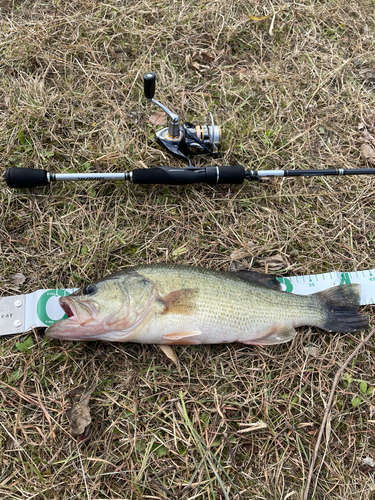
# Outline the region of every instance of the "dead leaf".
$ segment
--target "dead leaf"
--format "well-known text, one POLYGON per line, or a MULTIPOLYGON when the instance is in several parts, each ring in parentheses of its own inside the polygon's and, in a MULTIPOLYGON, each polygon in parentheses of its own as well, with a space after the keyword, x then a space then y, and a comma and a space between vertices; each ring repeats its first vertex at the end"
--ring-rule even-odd
POLYGON ((242 429, 237 432, 239 433, 243 433, 250 432, 266 428, 269 426, 264 422, 262 421, 257 421, 259 422, 251 423, 241 423, 238 425, 243 426, 247 426, 246 429, 242 429))
POLYGON ((230 255, 230 259, 233 261, 237 261, 247 257, 250 255, 248 250, 244 248, 240 248, 238 249, 233 251, 230 255))
POLYGON ((304 346, 304 350, 306 354, 306 355, 310 356, 314 358, 318 358, 319 356, 319 349, 315 346, 306 346, 305 348, 304 346))
POLYGON ((266 273, 269 271, 277 271, 282 269, 288 267, 288 264, 279 253, 276 255, 269 257, 264 258, 266 259, 259 259, 259 263, 264 265, 265 269, 266 269, 266 273))
POLYGON ((247 243, 247 249, 248 247, 250 251, 251 250, 255 248, 259 248, 256 243, 250 240, 247 243))
POLYGON ((152 125, 157 126, 162 125, 166 123, 166 116, 165 112, 161 111, 158 111, 154 113, 149 117, 149 121, 152 125))
POLYGON ((73 436, 77 436, 83 434, 85 430, 92 420, 90 412, 89 403, 92 392, 95 390, 96 386, 94 383, 87 392, 84 392, 85 388, 83 387, 79 387, 72 391, 69 395, 72 402, 72 406, 67 412, 67 416, 69 421, 70 427, 70 432, 73 436))
POLYGON ((361 121, 358 125, 358 131, 362 132, 362 131, 366 129, 366 127, 364 123, 362 122, 361 121))
POLYGON ((368 81, 371 82, 375 80, 375 71, 372 70, 367 68, 361 71, 360 70, 360 75, 363 79, 368 81))
POLYGON ((10 279, 11 283, 15 285, 22 284, 24 283, 26 279, 24 275, 21 273, 15 273, 11 275, 10 274, 10 279))
POLYGON ((236 262, 232 261, 230 264, 228 271, 231 272, 236 272, 238 268, 236 262))
POLYGON ((260 254, 264 249, 266 247, 261 247, 256 245, 253 241, 249 240, 245 245, 246 246, 235 250, 230 254, 230 258, 232 261, 236 261, 244 259, 249 257, 253 257, 260 254))
POLYGON ((245 242, 243 247, 237 249, 232 251, 230 255, 231 262, 229 267, 229 271, 237 271, 247 269, 251 267, 254 257, 262 253, 264 248, 256 245, 253 241, 249 240, 247 243, 245 242))
POLYGON ((205 51, 199 51, 201 52, 194 53, 191 60, 199 63, 198 67, 196 66, 195 65, 196 69, 206 68, 210 67, 203 64, 206 63, 211 63, 215 60, 215 56, 214 56, 209 53, 205 51))
POLYGON ((242 81, 247 78, 251 78, 250 73, 248 68, 242 68, 236 72, 236 76, 238 76, 240 80, 241 81, 242 81))
POLYGON ((362 157, 370 163, 374 165, 375 165, 375 150, 371 145, 367 143, 363 143, 361 146, 361 149, 360 149, 362 157))
POLYGON ((201 59, 206 61, 211 62, 215 60, 215 56, 205 51, 201 51, 199 54, 199 55, 201 59))
POLYGON ((366 457, 362 459, 362 465, 370 466, 371 467, 375 467, 375 463, 374 459, 373 459, 370 457, 366 457))
POLYGON ((193 62, 192 61, 191 66, 199 72, 201 71, 201 67, 197 62, 193 62))
POLYGON ((367 142, 372 145, 375 146, 375 137, 369 133, 364 123, 360 123, 358 126, 358 131, 361 133, 363 141, 367 142))

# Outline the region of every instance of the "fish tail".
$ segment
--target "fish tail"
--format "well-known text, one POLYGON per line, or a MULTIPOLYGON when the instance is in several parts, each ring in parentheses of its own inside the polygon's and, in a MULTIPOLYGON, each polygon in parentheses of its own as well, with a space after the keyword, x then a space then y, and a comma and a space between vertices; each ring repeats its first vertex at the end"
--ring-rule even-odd
POLYGON ((312 294, 323 303, 326 315, 324 322, 318 326, 323 329, 332 332, 352 332, 367 329, 369 325, 369 317, 359 313, 361 284, 346 284, 333 287, 323 291, 312 294))

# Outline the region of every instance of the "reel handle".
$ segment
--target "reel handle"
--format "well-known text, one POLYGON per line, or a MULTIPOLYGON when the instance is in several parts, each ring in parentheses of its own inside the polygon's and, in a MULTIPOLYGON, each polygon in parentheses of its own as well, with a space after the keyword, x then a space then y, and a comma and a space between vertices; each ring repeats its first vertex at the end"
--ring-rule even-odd
POLYGON ((45 170, 13 167, 8 169, 5 176, 7 185, 11 188, 29 188, 47 185, 51 182, 58 181, 111 181, 115 180, 130 181, 136 184, 157 184, 184 185, 196 183, 207 183, 211 185, 222 184, 241 184, 245 179, 252 180, 242 165, 235 165, 233 166, 213 166, 198 168, 194 167, 178 168, 163 166, 144 169, 135 169, 129 172, 119 173, 49 173, 45 170))
POLYGON ((48 185, 49 182, 46 170, 42 169, 23 168, 15 167, 11 167, 6 170, 5 178, 7 185, 11 188, 32 188, 32 187, 48 185))
POLYGON ((152 72, 149 72, 144 75, 144 94, 147 99, 152 99, 154 96, 155 92, 155 88, 156 74, 152 72))

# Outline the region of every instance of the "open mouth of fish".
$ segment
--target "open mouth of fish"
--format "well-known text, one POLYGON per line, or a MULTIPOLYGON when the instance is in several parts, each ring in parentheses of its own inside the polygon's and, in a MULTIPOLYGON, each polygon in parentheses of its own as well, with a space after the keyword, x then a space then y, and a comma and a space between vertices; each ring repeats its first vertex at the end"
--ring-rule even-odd
POLYGON ((59 300, 59 304, 64 311, 68 318, 74 317, 74 313, 69 305, 65 302, 63 302, 60 298, 59 300))
POLYGON ((96 306, 94 303, 89 305, 90 304, 80 303, 79 306, 79 314, 74 302, 67 297, 59 297, 59 305, 64 311, 70 321, 78 323, 81 325, 84 325, 95 318, 97 314, 96 306))

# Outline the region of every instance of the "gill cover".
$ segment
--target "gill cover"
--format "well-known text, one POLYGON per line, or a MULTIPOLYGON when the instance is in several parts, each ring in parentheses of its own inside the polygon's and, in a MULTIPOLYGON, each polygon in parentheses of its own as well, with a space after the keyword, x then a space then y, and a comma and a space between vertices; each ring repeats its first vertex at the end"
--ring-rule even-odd
POLYGON ((133 271, 128 273, 117 273, 82 288, 67 297, 61 298, 60 304, 68 316, 68 319, 58 321, 47 329, 46 334, 53 338, 76 340, 86 340, 105 339, 110 332, 121 333, 124 338, 129 336, 147 314, 154 294, 154 287, 152 283, 139 273, 133 271))

